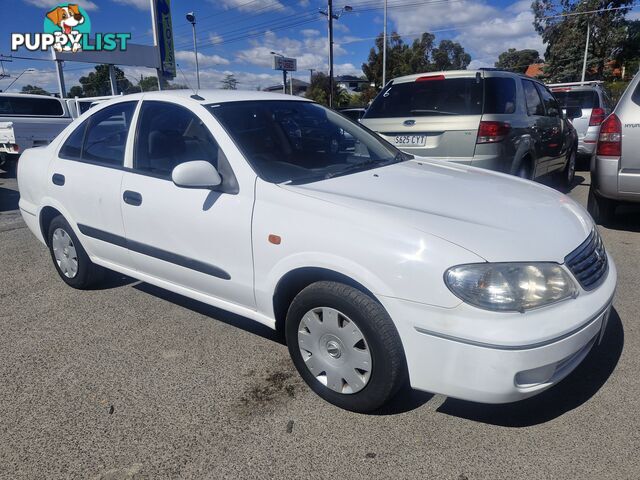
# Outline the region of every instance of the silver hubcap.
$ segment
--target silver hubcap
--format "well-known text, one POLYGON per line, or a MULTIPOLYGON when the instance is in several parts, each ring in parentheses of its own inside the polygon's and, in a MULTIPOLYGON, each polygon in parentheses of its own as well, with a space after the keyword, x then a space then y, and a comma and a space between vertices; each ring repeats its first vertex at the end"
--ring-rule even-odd
POLYGON ((350 394, 358 392, 366 386, 370 378, 372 366, 371 354, 363 334, 356 324, 349 318, 337 310, 327 307, 319 307, 309 311, 303 316, 298 329, 298 343, 301 354, 306 366, 316 379, 328 388, 339 393, 350 394))
POLYGON ((58 267, 65 277, 72 279, 77 275, 78 269, 78 259, 76 250, 72 240, 66 231, 61 228, 57 228, 53 233, 52 242, 53 253, 58 267))

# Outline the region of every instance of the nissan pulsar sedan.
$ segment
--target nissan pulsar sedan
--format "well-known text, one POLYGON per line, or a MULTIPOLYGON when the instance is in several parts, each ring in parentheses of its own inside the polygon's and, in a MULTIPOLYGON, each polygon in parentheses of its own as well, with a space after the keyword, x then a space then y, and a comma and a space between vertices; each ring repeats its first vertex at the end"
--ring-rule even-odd
POLYGON ((19 164, 20 210, 30 229, 49 250, 58 275, 73 288, 89 288, 107 268, 257 321, 283 333, 295 366, 308 385, 325 400, 348 410, 369 412, 385 404, 407 380, 413 388, 479 402, 498 403, 517 401, 541 392, 563 379, 580 363, 604 332, 616 285, 616 270, 588 213, 568 197, 530 181, 474 167, 411 157, 347 118, 305 99, 277 94, 229 91, 171 91, 124 96, 95 106, 67 127, 49 146, 25 151, 19 164), (350 142, 333 142, 336 131, 350 142))

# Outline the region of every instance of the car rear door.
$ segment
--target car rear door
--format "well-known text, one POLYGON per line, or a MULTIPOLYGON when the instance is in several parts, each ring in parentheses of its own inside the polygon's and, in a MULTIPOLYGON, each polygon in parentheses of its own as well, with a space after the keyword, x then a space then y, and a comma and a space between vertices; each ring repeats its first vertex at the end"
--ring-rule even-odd
POLYGON ((74 224, 83 236, 82 241, 90 255, 119 265, 128 266, 130 262, 124 240, 125 236, 121 213, 120 187, 122 179, 124 158, 127 139, 137 101, 128 101, 114 104, 98 111, 83 122, 67 136, 57 154, 57 158, 50 165, 48 175, 49 183, 49 194, 62 209, 68 221, 74 224))
POLYGON ((541 97, 533 81, 523 79, 522 83, 528 115, 530 119, 529 134, 533 140, 535 153, 533 178, 546 174, 550 159, 549 150, 547 146, 551 134, 550 129, 551 128, 545 116, 545 112, 541 97))
POLYGON ((616 108, 615 112, 620 119, 622 127, 622 140, 618 188, 620 192, 640 195, 640 83, 636 79, 636 84, 634 89, 629 97, 626 93, 616 108))
POLYGON ((478 129, 482 115, 483 85, 481 76, 472 72, 458 72, 445 74, 426 74, 410 81, 388 84, 378 95, 361 120, 362 124, 375 131, 388 141, 407 153, 466 163, 470 163, 474 154, 478 129))
POLYGON ((254 183, 238 185, 228 160, 212 132, 221 137, 226 135, 210 114, 201 106, 199 114, 179 104, 166 101, 144 100, 138 116, 135 143, 133 147, 131 168, 124 173, 120 195, 122 212, 128 246, 136 269, 141 273, 186 289, 225 300, 246 307, 254 307, 251 225, 254 197, 254 183), (172 169, 178 164, 194 160, 209 161, 218 169, 223 180, 222 188, 214 190, 203 188, 182 188, 175 185, 171 178, 172 169))

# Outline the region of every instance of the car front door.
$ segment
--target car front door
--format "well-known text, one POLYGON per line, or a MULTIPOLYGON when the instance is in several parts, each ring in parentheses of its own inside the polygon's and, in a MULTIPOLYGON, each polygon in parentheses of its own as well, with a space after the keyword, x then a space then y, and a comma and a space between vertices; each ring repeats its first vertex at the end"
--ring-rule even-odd
POLYGON ((202 106, 202 118, 190 109, 175 103, 144 100, 140 109, 132 155, 132 168, 124 173, 121 190, 122 212, 128 246, 136 269, 143 274, 197 292, 222 299, 246 307, 254 307, 251 225, 254 196, 253 184, 239 185, 226 156, 210 131, 215 131, 218 136, 226 135, 202 106), (223 182, 217 189, 177 187, 170 178, 174 167, 181 163, 205 159, 218 169, 223 182))
POLYGON ((562 119, 560 106, 556 99, 548 89, 542 85, 537 83, 536 85, 542 99, 545 110, 545 121, 547 125, 548 137, 546 144, 549 160, 547 169, 547 173, 563 168, 566 160, 567 146, 569 143, 567 136, 571 135, 569 128, 562 119))
POLYGON ((47 178, 50 182, 50 195, 59 202, 65 216, 85 236, 82 241, 90 255, 115 264, 126 266, 131 262, 124 241, 124 229, 122 221, 120 193, 126 144, 137 101, 128 101, 114 104, 98 111, 83 122, 64 140, 56 158, 50 165, 47 178))

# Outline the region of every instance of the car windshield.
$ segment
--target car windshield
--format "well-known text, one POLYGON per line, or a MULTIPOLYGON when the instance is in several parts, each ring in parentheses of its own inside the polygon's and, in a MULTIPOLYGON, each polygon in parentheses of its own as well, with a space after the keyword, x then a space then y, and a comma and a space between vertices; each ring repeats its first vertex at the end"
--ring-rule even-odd
POLYGON ((560 104, 562 108, 571 107, 577 107, 583 109, 590 109, 599 107, 599 103, 598 96, 594 90, 583 90, 563 91, 551 90, 560 104))
POLYGON ((260 177, 272 183, 305 183, 370 169, 409 159, 410 155, 404 154, 369 131, 333 111, 314 103, 301 101, 244 101, 213 104, 207 106, 233 139, 260 177))

